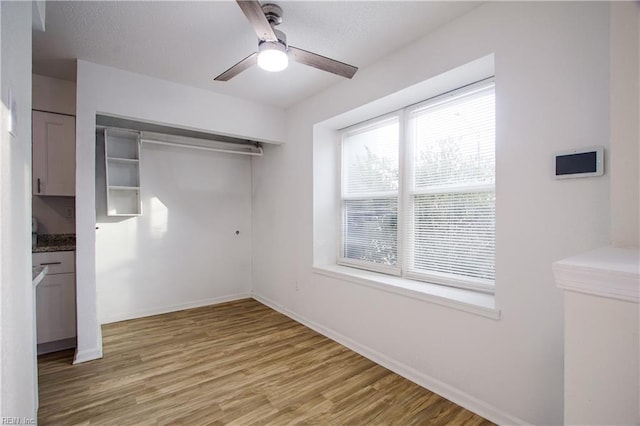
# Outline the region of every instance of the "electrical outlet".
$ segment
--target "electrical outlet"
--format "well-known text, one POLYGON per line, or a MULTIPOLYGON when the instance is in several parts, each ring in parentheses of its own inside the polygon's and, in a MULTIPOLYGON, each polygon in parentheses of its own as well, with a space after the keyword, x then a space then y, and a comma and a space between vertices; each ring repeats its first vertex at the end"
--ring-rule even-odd
POLYGON ((68 207, 65 212, 66 218, 73 218, 74 216, 74 209, 72 207, 68 207))

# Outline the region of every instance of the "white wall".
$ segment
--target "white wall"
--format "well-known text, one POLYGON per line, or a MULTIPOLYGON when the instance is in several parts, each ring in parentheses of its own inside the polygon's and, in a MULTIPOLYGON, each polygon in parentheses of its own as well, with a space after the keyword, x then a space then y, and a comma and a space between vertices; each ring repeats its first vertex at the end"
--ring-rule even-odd
POLYGON ((614 246, 639 248, 640 244, 640 86, 640 4, 636 2, 611 2, 611 112, 611 208, 611 241, 614 246))
POLYGON ((66 196, 34 196, 32 198, 32 215, 38 220, 38 235, 47 234, 68 234, 75 233, 75 198, 66 196), (71 215, 68 214, 70 208, 71 215))
POLYGON ((37 373, 35 365, 34 310, 34 293, 31 281, 31 245, 30 241, 31 191, 31 40, 32 2, 0 2, 1 36, 0 83, 2 104, 0 132, 0 299, 1 322, 0 339, 0 416, 35 419, 37 391, 34 385, 37 373), (7 110, 9 89, 11 89, 17 108, 17 132, 15 137, 9 135, 7 127, 7 110))
POLYGON ((32 108, 36 110, 71 115, 76 115, 76 83, 74 82, 33 74, 32 77, 32 108))
POLYGON ((476 412, 502 423, 560 424, 563 420, 563 323, 562 292, 555 287, 551 267, 553 261, 606 244, 609 239, 609 176, 559 181, 552 179, 552 158, 556 151, 595 145, 609 146, 609 12, 607 3, 532 2, 488 3, 366 69, 360 70, 353 80, 343 82, 288 110, 287 145, 268 147, 264 158, 254 161, 254 245, 253 274, 255 296, 298 318, 476 412), (497 112, 497 171, 496 300, 503 317, 498 321, 312 273, 313 251, 313 125, 491 53, 495 53, 497 112))
MULTIPOLYGON (((75 362, 80 362, 100 357, 102 353, 101 334, 98 323, 96 293, 96 253, 95 134, 95 114, 99 113, 192 129, 243 137, 263 141, 282 142, 285 135, 284 125, 285 115, 281 110, 211 92, 79 60, 77 69, 76 164, 77 303, 78 323, 78 344, 75 362)), ((194 290, 189 294, 201 298, 212 297, 213 292, 206 294, 200 290, 194 290)), ((180 247, 184 247, 188 237, 182 238, 176 235, 175 240, 180 247)), ((162 281, 165 288, 173 289, 174 282, 162 281)), ((125 228, 136 221, 124 221, 119 224, 125 228)), ((186 159, 182 158, 179 170, 183 170, 186 159)), ((147 309, 148 306, 136 305, 134 309, 147 309)), ((235 288, 233 292, 240 292, 245 290, 235 288)), ((198 169, 199 176, 203 176, 202 169, 198 169)), ((174 220, 174 216, 169 212, 170 220, 174 220)), ((147 257, 146 266, 152 262, 147 257)), ((217 191, 213 185, 210 191, 217 191)))
POLYGON ((558 287, 564 288, 565 328, 565 390, 564 423, 569 425, 598 424, 640 424, 640 365, 638 287, 640 224, 639 211, 640 195, 640 6, 637 2, 610 2, 610 144, 609 159, 611 216, 610 225, 611 246, 625 248, 625 250, 608 248, 582 254, 565 260, 565 266, 577 265, 573 277, 570 269, 559 274, 563 266, 555 265, 558 287), (580 266, 591 272, 581 276, 580 266))
POLYGON ((96 203, 99 229, 96 233, 96 280, 99 323, 105 323, 237 299, 250 296, 251 284, 251 160, 249 156, 227 154, 143 143, 141 154, 141 180, 142 216, 130 218, 110 218, 106 216, 106 197, 102 137, 99 137, 96 171, 96 203))

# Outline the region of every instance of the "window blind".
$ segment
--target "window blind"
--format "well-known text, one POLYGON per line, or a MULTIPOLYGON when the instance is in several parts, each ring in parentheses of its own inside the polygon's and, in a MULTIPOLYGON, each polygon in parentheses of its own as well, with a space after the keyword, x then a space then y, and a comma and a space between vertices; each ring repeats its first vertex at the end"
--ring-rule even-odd
POLYGON ((398 202, 399 180, 399 116, 391 116, 353 129, 343 135, 342 146, 342 234, 341 263, 394 273, 399 272, 398 257, 398 202))
POLYGON ((483 81, 404 109, 390 115, 351 127, 342 133, 341 197, 342 213, 340 264, 391 274, 428 282, 492 292, 495 279, 495 98, 493 82, 483 81))
POLYGON ((409 111, 410 147, 410 182, 408 192, 407 224, 403 237, 407 245, 407 276, 441 283, 484 288, 492 286, 495 276, 495 113, 494 89, 491 85, 462 92, 446 99, 428 102, 409 111))

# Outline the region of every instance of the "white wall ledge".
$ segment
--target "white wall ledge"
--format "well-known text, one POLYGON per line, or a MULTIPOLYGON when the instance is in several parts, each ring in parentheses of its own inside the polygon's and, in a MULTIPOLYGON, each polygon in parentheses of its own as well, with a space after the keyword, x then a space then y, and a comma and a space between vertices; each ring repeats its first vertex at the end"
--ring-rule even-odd
POLYGON ((610 247, 604 247, 592 251, 554 262, 553 269, 557 286, 562 289, 603 297, 638 303, 640 302, 640 250, 610 247))
POLYGON ((332 265, 314 266, 312 269, 314 273, 374 288, 380 290, 409 297, 471 313, 493 319, 500 319, 500 310, 495 307, 495 295, 471 290, 450 287, 407 279, 333 264, 332 265))

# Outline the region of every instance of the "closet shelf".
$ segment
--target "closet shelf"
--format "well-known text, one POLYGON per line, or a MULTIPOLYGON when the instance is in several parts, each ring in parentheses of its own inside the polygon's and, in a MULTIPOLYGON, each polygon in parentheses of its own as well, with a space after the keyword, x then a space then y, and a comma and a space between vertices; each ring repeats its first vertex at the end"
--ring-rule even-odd
POLYGON ((106 183, 107 193, 107 216, 140 216, 142 213, 140 195, 140 141, 139 132, 118 129, 106 128, 104 131, 106 183))
POLYGON ((136 191, 140 189, 140 187, 138 186, 123 186, 113 185, 109 185, 108 188, 110 190, 132 190, 130 191, 136 190, 136 191))
POLYGON ((140 160, 136 159, 129 158, 113 157, 109 157, 108 156, 107 161, 114 163, 131 164, 138 164, 140 160))

